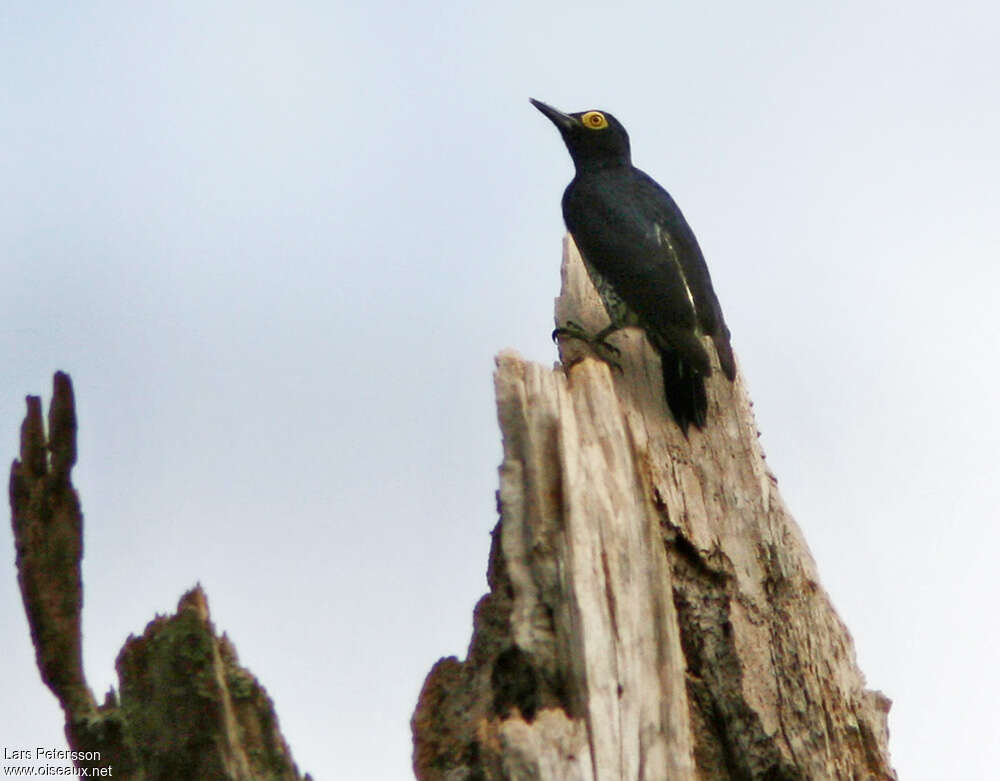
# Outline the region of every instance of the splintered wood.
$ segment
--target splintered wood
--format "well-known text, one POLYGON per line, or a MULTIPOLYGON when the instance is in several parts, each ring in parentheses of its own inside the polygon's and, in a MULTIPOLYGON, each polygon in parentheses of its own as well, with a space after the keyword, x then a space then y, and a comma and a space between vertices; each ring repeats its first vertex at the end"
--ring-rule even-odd
MULTIPOLYGON (((887 748, 888 699, 865 688, 849 633, 834 612, 798 526, 787 512, 765 463, 742 374, 732 384, 717 370, 709 382, 708 425, 683 436, 666 407, 658 358, 639 331, 631 329, 610 337, 620 350, 621 373, 589 355, 585 342, 562 339, 562 366, 550 370, 505 351, 497 358, 496 391, 504 451, 499 494, 501 515, 490 560, 490 590, 477 607, 474 633, 467 661, 441 660, 428 677, 414 719, 415 769, 420 779, 484 778, 585 779, 894 779, 887 748)), ((557 325, 572 320, 594 332, 608 322, 572 242, 566 239, 562 294, 555 304, 557 325)))

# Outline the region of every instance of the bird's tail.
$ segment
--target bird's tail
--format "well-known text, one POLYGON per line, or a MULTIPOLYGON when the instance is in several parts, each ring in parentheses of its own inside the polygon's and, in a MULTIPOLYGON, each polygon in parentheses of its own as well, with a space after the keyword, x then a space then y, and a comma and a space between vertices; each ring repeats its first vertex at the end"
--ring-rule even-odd
POLYGON ((693 423, 699 430, 705 426, 707 411, 707 398, 704 377, 677 353, 673 351, 662 351, 661 357, 665 394, 668 406, 686 438, 688 426, 693 423))

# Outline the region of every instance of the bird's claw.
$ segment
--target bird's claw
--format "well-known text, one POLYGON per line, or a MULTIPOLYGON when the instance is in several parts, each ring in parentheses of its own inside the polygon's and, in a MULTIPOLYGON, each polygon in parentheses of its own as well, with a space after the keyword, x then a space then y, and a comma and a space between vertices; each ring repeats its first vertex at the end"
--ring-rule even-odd
POLYGON ((551 335, 553 341, 558 342, 558 337, 565 336, 590 342, 591 337, 582 326, 573 321, 567 321, 564 325, 554 329, 551 335))
POLYGON ((566 337, 578 339, 587 343, 601 360, 624 376, 624 368, 615 360, 621 353, 620 349, 610 343, 600 336, 596 337, 590 334, 581 326, 573 321, 567 321, 563 326, 555 328, 552 334, 552 340, 558 342, 559 337, 566 337))
POLYGON ((620 355, 621 351, 615 346, 599 336, 596 337, 590 334, 581 326, 573 321, 567 321, 564 325, 555 329, 552 333, 552 340, 557 342, 559 337, 564 336, 581 340, 586 342, 593 347, 603 350, 616 356, 620 355))

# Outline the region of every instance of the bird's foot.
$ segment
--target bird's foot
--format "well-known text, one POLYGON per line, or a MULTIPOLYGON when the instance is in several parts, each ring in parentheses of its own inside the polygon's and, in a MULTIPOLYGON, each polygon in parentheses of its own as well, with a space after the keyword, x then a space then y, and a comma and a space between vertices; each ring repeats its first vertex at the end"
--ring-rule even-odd
POLYGON ((606 335, 612 332, 607 329, 595 335, 590 334, 580 325, 573 321, 567 321, 564 325, 555 329, 552 333, 552 339, 556 341, 563 336, 581 340, 609 354, 616 356, 620 355, 620 350, 606 340, 606 335))
POLYGON ((620 349, 608 342, 605 337, 613 331, 608 328, 595 335, 588 333, 584 328, 574 321, 567 321, 564 325, 555 329, 552 333, 552 339, 557 342, 561 336, 580 340, 586 342, 592 349, 598 358, 620 373, 625 374, 621 364, 616 360, 621 354, 620 349))

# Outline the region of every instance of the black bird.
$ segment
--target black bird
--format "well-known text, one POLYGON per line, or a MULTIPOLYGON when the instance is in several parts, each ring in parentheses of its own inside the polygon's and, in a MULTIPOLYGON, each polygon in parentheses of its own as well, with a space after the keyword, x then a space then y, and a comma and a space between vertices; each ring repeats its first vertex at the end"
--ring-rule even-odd
POLYGON ((730 337, 702 252, 692 231, 671 196, 649 176, 632 165, 628 133, 618 120, 607 112, 594 110, 567 115, 533 98, 530 102, 556 125, 575 163, 576 175, 563 193, 562 214, 612 323, 593 337, 571 321, 553 333, 583 339, 607 352, 617 353, 617 349, 605 342, 607 336, 622 327, 640 326, 661 358, 666 399, 673 416, 685 435, 691 422, 701 429, 706 423, 707 400, 704 381, 711 373, 711 362, 700 336, 711 336, 724 374, 732 382, 736 373, 730 337))

